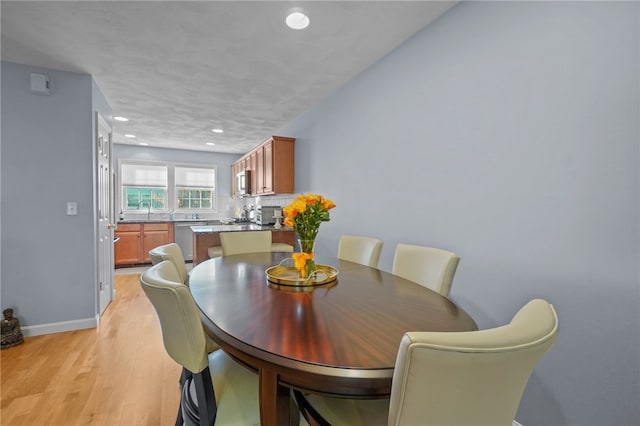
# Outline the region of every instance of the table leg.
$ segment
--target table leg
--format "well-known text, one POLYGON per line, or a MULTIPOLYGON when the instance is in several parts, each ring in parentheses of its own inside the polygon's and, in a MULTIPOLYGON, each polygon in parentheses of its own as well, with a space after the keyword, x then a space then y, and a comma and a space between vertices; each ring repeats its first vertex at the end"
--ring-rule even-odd
POLYGON ((299 419, 297 407, 290 394, 290 389, 284 386, 278 384, 278 376, 275 372, 263 369, 260 369, 259 376, 259 386, 260 412, 261 426, 291 426, 299 424, 299 419))

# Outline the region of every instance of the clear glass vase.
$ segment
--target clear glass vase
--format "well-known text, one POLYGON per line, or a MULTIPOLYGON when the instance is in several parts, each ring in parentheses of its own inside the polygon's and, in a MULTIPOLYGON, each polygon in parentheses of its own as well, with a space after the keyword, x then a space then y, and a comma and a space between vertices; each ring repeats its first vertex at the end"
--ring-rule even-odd
POLYGON ((302 239, 298 237, 298 243, 300 248, 302 252, 309 253, 314 253, 315 241, 316 240, 312 240, 302 239))
MULTIPOLYGON (((301 252, 302 252, 314 255, 315 240, 303 239, 299 237, 297 239, 301 252)), ((300 270, 301 278, 309 278, 313 273, 316 269, 315 263, 314 259, 307 260, 305 265, 304 272, 300 270)))

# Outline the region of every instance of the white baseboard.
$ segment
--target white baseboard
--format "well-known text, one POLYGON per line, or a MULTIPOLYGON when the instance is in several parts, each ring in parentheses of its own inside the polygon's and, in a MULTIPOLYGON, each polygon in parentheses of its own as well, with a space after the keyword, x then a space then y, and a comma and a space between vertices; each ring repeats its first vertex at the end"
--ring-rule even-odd
POLYGON ((25 337, 42 335, 63 332, 72 331, 90 328, 96 328, 98 324, 97 318, 89 318, 85 319, 68 321, 30 326, 25 326, 21 327, 23 334, 25 337))
POLYGON ((524 426, 522 425, 516 421, 515 420, 512 422, 512 426, 524 426))

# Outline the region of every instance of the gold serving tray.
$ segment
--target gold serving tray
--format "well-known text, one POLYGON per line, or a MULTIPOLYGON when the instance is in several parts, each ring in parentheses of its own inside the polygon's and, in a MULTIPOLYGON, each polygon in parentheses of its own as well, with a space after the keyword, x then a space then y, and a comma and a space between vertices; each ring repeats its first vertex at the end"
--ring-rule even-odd
POLYGON ((330 283, 337 280, 338 270, 332 266, 320 264, 316 264, 316 270, 306 278, 301 278, 298 271, 295 267, 282 265, 285 261, 293 259, 286 259, 278 265, 267 268, 265 272, 268 281, 274 284, 292 286, 318 286, 330 283))

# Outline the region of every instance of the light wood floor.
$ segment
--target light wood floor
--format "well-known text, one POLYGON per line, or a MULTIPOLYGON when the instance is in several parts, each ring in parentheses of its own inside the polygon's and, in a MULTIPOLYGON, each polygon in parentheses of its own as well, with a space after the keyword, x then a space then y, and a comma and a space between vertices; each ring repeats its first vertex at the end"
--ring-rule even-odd
POLYGON ((168 357, 163 346, 159 325, 154 309, 142 291, 137 275, 119 275, 115 277, 116 298, 105 311, 98 329, 93 329, 25 338, 25 342, 18 346, 1 350, 1 381, 0 424, 4 426, 83 425, 127 426, 132 425, 174 425, 179 403, 178 381, 181 367, 168 357))

